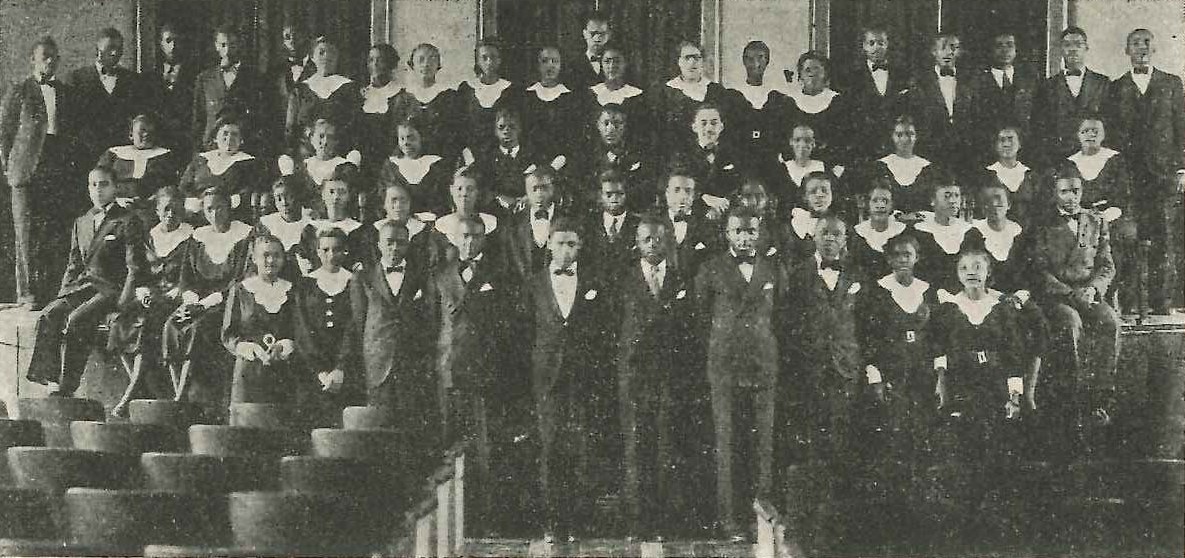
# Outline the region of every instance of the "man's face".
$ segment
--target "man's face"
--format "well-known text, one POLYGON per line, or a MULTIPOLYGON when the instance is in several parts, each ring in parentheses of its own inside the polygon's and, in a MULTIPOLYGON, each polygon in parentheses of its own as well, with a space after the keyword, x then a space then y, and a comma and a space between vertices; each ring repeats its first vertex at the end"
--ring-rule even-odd
POLYGON ((876 63, 882 63, 885 61, 889 44, 887 33, 876 31, 865 32, 861 45, 863 53, 867 60, 876 63))
POLYGON ((747 76, 751 78, 759 78, 763 77, 768 66, 769 62, 769 54, 766 50, 759 48, 751 48, 744 51, 742 55, 742 61, 746 71, 747 76))
POLYGON ((997 154, 1000 159, 1015 159, 1018 155, 1020 145, 1020 141, 1016 130, 1008 128, 1000 130, 997 135, 995 145, 997 154))
POLYGON ((768 201, 768 196, 764 187, 761 183, 755 182, 747 182, 742 185, 739 193, 741 205, 749 208, 758 213, 762 213, 767 209, 768 201))
POLYGON ((820 219, 816 225, 815 236, 816 247, 820 255, 827 260, 834 260, 840 258, 846 243, 846 229, 842 222, 834 219, 820 219))
POLYGON ((664 227, 650 224, 643 224, 638 227, 636 235, 636 245, 642 258, 653 264, 659 263, 665 259, 667 250, 667 241, 668 233, 664 227))
POLYGON ((1077 213, 1080 208, 1082 193, 1082 189, 1081 180, 1077 178, 1058 178, 1055 183, 1055 193, 1059 209, 1067 213, 1077 213))
POLYGON ((896 124, 893 131, 892 139, 896 152, 900 154, 905 153, 912 153, 916 142, 917 134, 915 126, 908 124, 896 124))
POLYGON ((387 218, 401 223, 406 222, 410 214, 411 208, 411 200, 407 191, 400 187, 390 187, 385 190, 383 207, 387 218))
POLYGON ((323 42, 318 42, 314 50, 311 54, 311 59, 316 66, 326 75, 331 75, 336 72, 338 63, 338 54, 337 50, 333 45, 323 42))
POLYGON ((911 244, 907 242, 894 244, 892 248, 888 250, 887 257, 888 262, 893 271, 912 271, 918 260, 917 249, 911 244))
POLYGON ((804 186, 804 200, 809 210, 816 213, 824 212, 830 208, 833 201, 832 187, 830 181, 825 179, 816 178, 810 180, 804 186))
POLYGON ((160 52, 164 59, 173 61, 176 57, 177 51, 181 38, 177 33, 172 30, 166 30, 161 33, 159 44, 160 52))
POLYGON ((624 137, 626 123, 623 113, 603 111, 600 115, 596 123, 597 129, 603 143, 607 145, 619 145, 622 141, 624 137))
POLYGON ((1126 42, 1125 53, 1129 56, 1132 66, 1138 68, 1145 68, 1152 64, 1151 60, 1152 56, 1155 52, 1155 48, 1153 44, 1153 34, 1148 31, 1137 31, 1129 35, 1126 42))
POLYGON ((408 126, 398 126, 397 139, 400 151, 405 155, 412 158, 418 157, 422 149, 422 139, 420 133, 414 127, 408 126))
POLYGON ((668 209, 676 213, 686 215, 690 215, 695 195, 696 188, 694 180, 690 177, 682 176, 672 176, 668 180, 665 190, 665 197, 668 209))
POLYGON ((333 265, 340 266, 345 257, 346 253, 345 243, 341 239, 332 237, 318 238, 317 254, 321 265, 326 266, 333 265))
POLYGON ((495 124, 495 134, 501 146, 506 147, 512 147, 519 144, 519 122, 513 118, 499 117, 495 124))
POLYGON ((1105 131, 1103 123, 1099 120, 1095 119, 1084 119, 1079 126, 1077 135, 1080 143, 1081 148, 1085 151, 1095 151, 1100 147, 1105 138, 1105 131))
POLYGON ((476 63, 482 75, 493 75, 499 72, 501 64, 501 59, 499 49, 492 45, 482 45, 477 52, 476 63))
POLYGON ((328 124, 322 124, 314 127, 310 136, 310 143, 316 154, 320 157, 327 159, 329 154, 333 152, 337 134, 336 127, 328 124))
POLYGON ((816 144, 814 130, 805 126, 799 126, 794 128, 791 138, 790 143, 791 148, 795 157, 803 159, 809 159, 816 144))
POLYGON ((242 141, 241 130, 238 125, 228 124, 219 128, 215 136, 215 143, 218 148, 224 152, 229 153, 234 153, 239 151, 242 141))
POLYGON ((997 222, 1005 220, 1010 205, 1006 189, 995 187, 984 190, 983 197, 985 215, 989 221, 997 222))
POLYGON ((116 186, 110 172, 103 170, 96 169, 91 171, 88 175, 88 193, 94 207, 99 208, 103 208, 115 201, 116 186))
POLYGON ((51 77, 55 74, 59 60, 58 53, 56 48, 39 45, 34 50, 31 57, 34 73, 42 76, 51 77))
POLYGON ((869 213, 873 216, 886 216, 891 215, 893 208, 892 194, 890 190, 878 187, 871 192, 869 196, 869 213))
POLYGON ((686 81, 698 82, 702 77, 703 54, 697 47, 690 45, 684 45, 680 50, 678 62, 681 75, 686 81))
POLYGON ((953 216, 957 215, 961 204, 961 192, 959 187, 955 186, 940 186, 935 189, 934 196, 932 202, 935 213, 949 216, 953 216))
POLYGON ((455 177, 451 187, 450 192, 456 211, 464 215, 475 214, 480 194, 479 188, 476 180, 471 177, 461 176, 455 177))
POLYGON ((568 267, 577 260, 581 246, 581 241, 577 232, 567 231, 559 231, 551 234, 549 241, 549 248, 553 261, 557 267, 562 268, 568 267))
POLYGON ((935 40, 932 51, 936 64, 942 68, 949 68, 953 69, 961 53, 961 41, 956 37, 941 37, 935 40))
POLYGON ((153 125, 144 120, 138 120, 133 125, 130 134, 133 146, 139 149, 146 149, 154 146, 154 134, 153 125))
POLYGON ((993 45, 992 56, 994 64, 999 67, 1011 66, 1015 61, 1017 54, 1016 41, 1014 36, 1005 34, 995 37, 993 41, 993 45))
POLYGON ((540 176, 533 174, 525 176, 525 185, 528 201, 532 207, 540 209, 545 209, 551 205, 554 199, 555 193, 554 179, 549 176, 540 176))
POLYGON ((619 215, 626 211, 625 203, 626 197, 624 185, 619 182, 603 182, 601 185, 600 204, 603 211, 612 215, 619 215))
POLYGON ((322 200, 327 208, 333 208, 335 216, 344 217, 350 198, 350 189, 346 182, 338 180, 328 180, 322 184, 322 200))
POLYGON ((384 226, 380 229, 377 242, 378 249, 383 262, 391 264, 396 264, 402 261, 406 255, 410 243, 408 237, 408 232, 405 227, 392 225, 388 226, 384 226))
POLYGON ((462 260, 469 260, 482 253, 485 240, 485 233, 484 226, 478 222, 464 221, 458 228, 456 233, 455 244, 458 249, 458 257, 462 260))
POLYGON ((221 65, 231 65, 239 62, 240 50, 239 39, 237 35, 224 33, 218 33, 215 37, 215 49, 220 58, 221 65))
POLYGON ((755 249, 758 232, 758 219, 739 216, 730 216, 727 221, 725 232, 725 236, 732 250, 739 255, 752 255, 755 249))
POLYGON ((291 55, 296 55, 299 53, 301 44, 303 40, 299 31, 293 26, 287 25, 282 28, 282 41, 284 49, 291 55))
POLYGON ((1064 65, 1069 68, 1080 68, 1084 66, 1086 62, 1085 58, 1089 48, 1086 37, 1079 34, 1070 33, 1061 39, 1061 47, 1064 65))
POLYGON ((596 54, 602 54, 605 44, 611 39, 611 34, 608 22, 592 20, 586 24, 582 34, 586 44, 587 51, 596 54))
POLYGON ((98 62, 105 68, 112 68, 118 65, 123 53, 123 40, 115 38, 103 37, 98 40, 96 46, 98 62))
POLYGON ((717 144, 724 129, 724 123, 718 110, 709 108, 697 110, 692 123, 692 129, 695 134, 700 145, 709 146, 717 144))
POLYGON ((602 71, 605 77, 606 81, 624 81, 627 63, 626 57, 622 51, 615 49, 609 49, 604 52, 601 59, 602 71))
POLYGON ((957 272, 958 278, 965 290, 978 289, 985 288, 989 273, 990 266, 983 254, 968 254, 960 257, 957 266, 957 272))
POLYGON ((557 82, 562 68, 562 59, 558 50, 552 47, 548 47, 541 50, 538 57, 538 69, 541 77, 541 81, 549 83, 557 82))

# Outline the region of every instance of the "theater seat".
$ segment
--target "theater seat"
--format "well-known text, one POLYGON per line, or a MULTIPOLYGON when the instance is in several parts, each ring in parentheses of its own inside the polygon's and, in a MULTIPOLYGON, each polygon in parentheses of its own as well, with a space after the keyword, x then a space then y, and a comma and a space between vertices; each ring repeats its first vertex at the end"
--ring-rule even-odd
POLYGON ((138 424, 153 424, 176 427, 183 429, 201 422, 202 412, 201 406, 194 403, 157 399, 137 399, 131 401, 129 405, 130 413, 130 422, 138 424))
POLYGON ((221 495, 184 493, 147 490, 116 490, 85 488, 71 488, 65 495, 69 542, 86 546, 112 546, 131 555, 139 555, 146 544, 224 544, 229 535, 225 498, 221 495))
POLYGON ((133 455, 108 453, 68 448, 26 447, 14 447, 7 450, 9 462, 18 487, 61 492, 72 487, 85 487, 118 489, 138 487, 143 481, 138 462, 139 456, 133 455))
POLYGON ((378 527, 390 522, 390 517, 400 515, 396 509, 389 514, 368 513, 367 507, 358 499, 345 495, 286 492, 238 492, 230 495, 229 506, 234 547, 242 548, 265 555, 288 553, 307 555, 369 554, 382 548, 395 536, 393 531, 386 531, 378 527))
POLYGON ((0 488, 0 538, 37 539, 51 539, 59 534, 53 521, 55 500, 51 494, 42 490, 14 488, 0 488))
POLYGON ((306 453, 308 446, 308 433, 291 430, 250 428, 236 426, 216 425, 193 425, 188 429, 191 451, 196 454, 226 456, 241 456, 277 459, 286 455, 298 455, 306 453))
POLYGON ((78 449, 138 455, 145 452, 182 452, 187 446, 185 431, 168 426, 125 423, 109 423, 89 421, 75 421, 71 426, 74 447, 78 449))
POLYGON ((95 400, 59 397, 48 397, 46 398, 22 398, 18 400, 18 414, 21 419, 39 421, 42 425, 46 445, 53 447, 72 447, 72 438, 69 425, 76 420, 102 421, 105 417, 105 412, 101 403, 95 400))
POLYGON ((144 453, 140 458, 145 477, 145 486, 150 489, 186 492, 228 493, 236 491, 269 490, 279 488, 278 462, 274 459, 258 457, 199 455, 184 453, 144 453))
POLYGON ((231 403, 229 425, 253 428, 280 429, 290 428, 294 426, 292 409, 287 405, 268 403, 231 403))
MULTIPOLYGON (((373 429, 367 430, 351 430, 321 428, 312 430, 312 453, 317 456, 347 458, 356 460, 397 464, 401 462, 400 456, 405 445, 401 435, 392 430, 373 429)), ((428 460, 429 456, 415 456, 419 459, 428 460)))
POLYGON ((44 440, 41 423, 34 421, 26 420, 0 419, 0 487, 11 486, 13 482, 12 474, 8 465, 7 448, 21 446, 44 446, 44 440))
POLYGON ((346 430, 361 430, 391 428, 390 414, 388 410, 376 407, 364 406, 351 406, 343 409, 343 425, 346 430))
POLYGON ((282 488, 287 491, 311 493, 332 493, 347 494, 362 498, 370 498, 381 507, 404 506, 408 503, 404 496, 410 492, 403 487, 402 470, 385 463, 365 462, 352 459, 311 456, 287 456, 280 461, 280 475, 282 488))

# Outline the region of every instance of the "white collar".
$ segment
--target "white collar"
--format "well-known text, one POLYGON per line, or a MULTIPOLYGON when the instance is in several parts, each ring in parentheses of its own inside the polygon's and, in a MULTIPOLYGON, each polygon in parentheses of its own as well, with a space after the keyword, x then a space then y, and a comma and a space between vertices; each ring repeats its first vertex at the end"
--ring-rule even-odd
POLYGON ((405 85, 404 90, 411 95, 422 104, 426 104, 431 102, 437 98, 441 93, 451 88, 446 86, 437 81, 432 87, 425 88, 414 85, 405 85))
POLYGON ((1011 168, 1005 167, 1001 162, 997 161, 986 168, 994 173, 999 181, 1007 187, 1011 193, 1016 193, 1026 177, 1029 167, 1018 161, 1016 166, 1011 168))
POLYGON ((1067 67, 1063 66, 1062 74, 1065 79, 1083 79, 1090 71, 1088 67, 1084 65, 1081 70, 1081 76, 1072 76, 1067 72, 1072 71, 1067 67))
MULTIPOLYGON (((455 212, 443 216, 437 219, 434 223, 434 228, 446 237, 452 244, 456 245, 455 237, 460 220, 460 216, 455 212)), ((498 222, 496 217, 492 215, 484 213, 479 213, 478 218, 483 222, 485 229, 485 233, 488 237, 497 227, 498 222)))
POLYGON ((996 231, 991 228, 986 219, 980 219, 972 221, 972 225, 984 237, 985 247, 995 260, 999 262, 1006 261, 1015 239, 1022 231, 1022 227, 1014 221, 1006 221, 1002 231, 996 231))
POLYGON ((680 91, 686 96, 698 102, 704 102, 708 89, 711 82, 706 78, 701 78, 699 82, 694 83, 686 82, 681 77, 677 76, 666 82, 666 85, 680 91))
POLYGON ((430 170, 433 164, 441 160, 441 157, 436 155, 422 155, 415 159, 394 156, 390 157, 391 161, 396 164, 401 175, 412 185, 418 185, 430 170))
POLYGON ((769 84, 767 81, 763 81, 762 85, 751 85, 746 82, 740 84, 734 89, 738 92, 746 99, 752 108, 759 110, 763 108, 768 101, 771 92, 777 91, 786 93, 774 85, 769 84))
POLYGON ((484 108, 492 108, 498 99, 499 100, 504 92, 512 83, 505 79, 501 79, 491 84, 485 84, 477 76, 466 81, 473 88, 474 94, 480 105, 484 108))
POLYGON ((888 291, 900 309, 909 314, 915 314, 924 300, 924 296, 929 287, 928 283, 915 277, 910 286, 901 285, 892 273, 878 280, 877 284, 888 291))
POLYGON ((283 305, 288 299, 288 294, 292 284, 288 281, 278 277, 272 284, 265 283, 257 274, 241 281, 243 288, 252 294, 256 302, 270 314, 274 314, 280 311, 283 305))
POLYGON ((347 218, 339 221, 331 221, 328 219, 316 219, 311 223, 318 232, 329 230, 335 228, 341 230, 348 235, 358 229, 362 224, 352 218, 347 218))
POLYGON ((790 91, 790 96, 795 102, 799 109, 808 114, 816 114, 825 110, 830 106, 833 100, 839 93, 829 88, 824 89, 819 93, 815 95, 808 95, 802 92, 801 88, 795 88, 790 91))
POLYGON ((854 231, 865 240, 869 247, 878 252, 884 252, 884 247, 888 240, 902 233, 906 228, 905 224, 895 219, 890 218, 887 227, 884 231, 878 231, 872 227, 871 220, 866 220, 859 223, 853 227, 854 231))
POLYGON ((332 177, 339 165, 349 162, 346 158, 339 155, 327 160, 318 159, 314 156, 310 156, 303 161, 307 172, 315 184, 319 185, 332 177))
POLYGON ((1067 158, 1074 163, 1078 169, 1083 179, 1088 181, 1095 180, 1101 172, 1108 160, 1118 154, 1118 152, 1109 148, 1103 147, 1094 155, 1085 155, 1081 150, 1067 158))
POLYGON ((168 256, 182 243, 193 236, 194 229, 189 223, 181 223, 177 228, 172 231, 166 231, 163 227, 163 223, 159 223, 149 231, 152 242, 153 251, 156 256, 163 258, 168 256))
POLYGON ((929 233, 944 252, 949 255, 957 254, 965 237, 966 232, 972 228, 971 224, 960 218, 951 218, 950 224, 944 226, 937 223, 932 216, 914 225, 916 230, 929 233))
POLYGON ((878 160, 886 165, 896 182, 903 186, 909 186, 913 184, 922 170, 931 164, 928 160, 916 155, 910 158, 904 158, 894 153, 892 153, 878 160))
POLYGON ((810 211, 796 207, 791 209, 791 226, 796 235, 801 239, 805 239, 809 236, 813 236, 818 220, 810 211))
MULTIPOLYGON (((413 216, 409 216, 405 224, 405 228, 407 229, 409 238, 413 237, 427 228, 427 224, 413 216)), ((374 222, 373 225, 376 230, 380 230, 387 223, 393 220, 389 218, 384 218, 374 222)))
POLYGON ((393 80, 385 85, 380 87, 376 87, 369 85, 365 86, 361 91, 364 100, 362 109, 364 113, 371 114, 385 114, 389 108, 389 100, 403 90, 403 87, 393 80))
POLYGON ((989 68, 994 77, 1001 78, 1006 75, 1012 80, 1015 73, 1015 65, 1010 65, 1004 69, 992 67, 989 68))
POLYGON ((826 168, 823 162, 815 159, 810 160, 806 166, 800 166, 793 158, 782 163, 786 169, 788 174, 793 181, 795 185, 801 186, 802 181, 805 176, 812 172, 825 172, 826 168))
MULTIPOLYGON (((555 204, 554 202, 546 208, 547 218, 548 222, 553 219, 555 214, 555 204)), ((535 221, 535 212, 540 210, 535 209, 531 209, 528 205, 528 216, 530 220, 535 221)))
POLYGON ((1147 74, 1135 74, 1134 67, 1130 67, 1126 73, 1130 74, 1133 80, 1136 79, 1136 76, 1143 76, 1139 79, 1150 79, 1151 77, 1157 70, 1155 66, 1150 64, 1148 68, 1147 74))
POLYGON ((550 87, 543 86, 540 82, 536 82, 526 89, 534 93, 538 99, 545 102, 551 102, 563 95, 571 91, 562 83, 558 83, 554 86, 550 87))
POLYGON ((279 238, 286 251, 291 249, 292 247, 300 242, 304 230, 311 221, 307 216, 303 216, 299 219, 291 222, 284 219, 282 215, 278 212, 274 212, 260 217, 260 224, 264 226, 269 233, 279 238))
MULTIPOLYGON (((618 215, 614 215, 602 210, 602 217, 603 225, 607 226, 613 223, 620 222, 623 224, 629 214, 628 210, 618 215)), ((625 231, 619 231, 620 233, 625 231)))
POLYGON ((252 155, 246 153, 241 151, 228 155, 221 155, 219 150, 215 149, 200 154, 206 161, 208 167, 213 175, 220 176, 226 172, 232 165, 238 162, 255 159, 252 155))
POLYGON ((345 84, 352 83, 352 80, 344 76, 338 75, 331 75, 329 76, 313 76, 305 79, 303 83, 307 85, 310 90, 321 99, 327 99, 345 84))
POLYGON ((990 312, 1000 301, 999 293, 992 291, 986 292, 982 298, 977 301, 969 298, 966 293, 961 291, 957 295, 953 295, 941 288, 938 292, 940 301, 954 304, 972 325, 982 325, 990 312))
POLYGON ((646 273, 654 273, 660 275, 664 275, 667 267, 667 260, 665 259, 657 264, 652 264, 644 258, 640 259, 642 269, 644 277, 646 273))
POLYGON ((336 296, 345 290, 353 273, 344 268, 339 268, 337 272, 329 272, 326 267, 319 267, 319 268, 307 274, 307 276, 314 279, 319 289, 328 296, 336 296))
POLYGON ((619 104, 623 104, 625 100, 634 97, 643 93, 643 90, 629 84, 625 84, 620 88, 616 90, 610 90, 605 83, 599 83, 590 88, 595 95, 598 103, 603 106, 612 103, 619 104))
POLYGON ((249 236, 252 231, 252 227, 237 220, 231 222, 227 231, 223 233, 218 232, 213 225, 208 225, 197 228, 191 236, 202 245, 206 254, 212 263, 220 264, 225 262, 236 245, 249 236))
POLYGON ((145 149, 138 149, 131 145, 109 147, 109 151, 119 159, 131 161, 144 160, 151 159, 170 152, 169 148, 157 147, 145 149))
MULTIPOLYGON (((874 67, 875 63, 870 60, 866 58, 865 60, 865 64, 869 71, 872 72, 874 67)), ((887 61, 880 63, 886 67, 885 69, 877 71, 888 71, 887 69, 887 61)))

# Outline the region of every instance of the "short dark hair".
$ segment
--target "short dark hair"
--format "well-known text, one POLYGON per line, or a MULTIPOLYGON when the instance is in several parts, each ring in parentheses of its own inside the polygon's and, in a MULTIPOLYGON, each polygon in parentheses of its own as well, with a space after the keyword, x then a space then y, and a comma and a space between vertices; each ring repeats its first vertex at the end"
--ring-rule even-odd
POLYGON ((830 184, 832 181, 831 175, 825 171, 810 171, 802 180, 802 185, 805 194, 806 187, 811 181, 820 180, 826 181, 830 184))
POLYGON ((432 51, 430 52, 435 52, 438 58, 441 56, 439 48, 431 43, 418 43, 412 50, 407 60, 407 64, 409 68, 414 68, 414 59, 418 51, 422 49, 432 51))
POLYGON ((1064 40, 1067 36, 1072 35, 1079 35, 1085 40, 1089 40, 1088 36, 1085 30, 1080 27, 1076 26, 1069 26, 1062 31, 1059 36, 1059 40, 1064 40))
POLYGON ((332 238, 337 239, 344 244, 347 240, 347 235, 342 229, 335 227, 328 227, 317 232, 316 237, 318 240, 325 238, 332 238))
POLYGON ((482 177, 480 170, 474 165, 466 165, 458 168, 453 174, 453 181, 460 178, 472 179, 480 184, 482 177))
POLYGON ((914 246, 915 252, 920 250, 920 243, 915 236, 909 233, 902 233, 889 238, 886 242, 884 249, 886 254, 890 252, 899 246, 904 245, 914 246))
POLYGON ((114 170, 111 166, 103 165, 98 165, 89 169, 88 174, 95 172, 101 172, 107 175, 109 179, 114 180, 115 178, 115 174, 114 170))
POLYGON ((40 46, 43 50, 52 49, 56 52, 59 50, 56 42, 50 35, 44 35, 32 43, 32 44, 29 50, 31 56, 40 46))
POLYGON ((670 225, 665 216, 660 216, 652 213, 648 213, 641 216, 637 226, 639 229, 643 226, 647 226, 661 228, 665 233, 669 228, 670 225))
POLYGON ((477 62, 479 50, 483 47, 491 47, 501 52, 502 48, 501 41, 496 37, 492 36, 481 39, 475 46, 474 51, 474 64, 473 69, 475 75, 480 74, 480 68, 477 62))
POLYGON ((565 216, 559 216, 551 221, 551 228, 549 236, 562 232, 570 232, 582 237, 579 224, 576 220, 565 216))
POLYGON ((252 242, 251 247, 252 254, 258 247, 270 244, 280 245, 282 252, 284 248, 283 242, 275 235, 268 233, 264 233, 256 236, 252 242))
POLYGON ((606 183, 617 183, 624 184, 626 181, 625 175, 620 171, 614 168, 609 168, 598 173, 597 178, 597 184, 600 185, 606 183))
POLYGON ((804 64, 810 60, 814 60, 820 63, 829 78, 831 75, 830 61, 821 51, 809 50, 800 55, 798 59, 796 67, 799 75, 801 75, 804 64))
POLYGON ((1063 160, 1052 169, 1051 176, 1054 182, 1063 179, 1076 179, 1082 182, 1083 178, 1079 169, 1074 163, 1068 160, 1063 160))
POLYGON ((224 35, 228 37, 233 37, 237 39, 240 39, 242 35, 240 30, 237 27, 230 24, 226 24, 216 27, 213 31, 212 36, 216 38, 219 35, 224 35))
POLYGON ((700 112, 707 110, 715 110, 722 120, 724 120, 724 112, 719 104, 709 101, 704 101, 706 102, 699 103, 691 113, 691 119, 693 122, 700 112))
POLYGON ((733 218, 746 220, 755 219, 759 219, 758 213, 751 208, 744 206, 737 205, 729 208, 723 222, 726 223, 733 218))
POLYGON ((606 12, 598 10, 595 10, 588 13, 584 19, 584 25, 586 28, 588 24, 592 22, 602 22, 610 25, 610 18, 606 12))
POLYGON ((400 59, 397 49, 392 45, 385 43, 371 45, 371 50, 378 50, 380 58, 387 62, 389 67, 394 68, 396 67, 400 59))
POLYGON ((125 41, 122 33, 113 27, 105 27, 99 31, 96 40, 109 39, 114 40, 125 41))
POLYGON ((760 40, 754 40, 747 43, 743 49, 742 54, 751 50, 756 50, 764 52, 767 56, 770 56, 770 49, 766 43, 760 40))

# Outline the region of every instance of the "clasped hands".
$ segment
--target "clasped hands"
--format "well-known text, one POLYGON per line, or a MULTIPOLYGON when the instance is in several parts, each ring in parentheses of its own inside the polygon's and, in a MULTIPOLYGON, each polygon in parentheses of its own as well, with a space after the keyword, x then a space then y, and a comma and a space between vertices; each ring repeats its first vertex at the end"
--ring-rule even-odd
POLYGON ((239 341, 235 347, 235 356, 248 361, 258 361, 265 365, 269 365, 274 361, 278 362, 285 361, 294 353, 294 342, 290 339, 277 340, 272 334, 266 334, 260 343, 249 341, 239 341))

